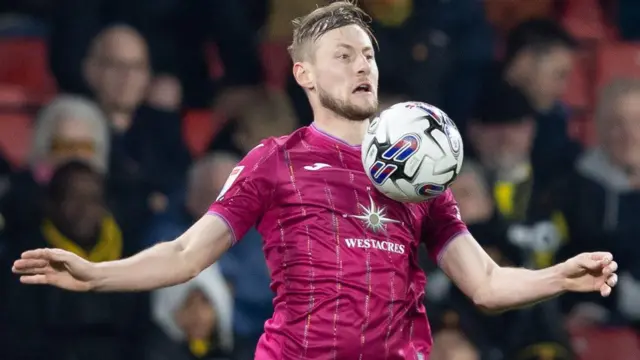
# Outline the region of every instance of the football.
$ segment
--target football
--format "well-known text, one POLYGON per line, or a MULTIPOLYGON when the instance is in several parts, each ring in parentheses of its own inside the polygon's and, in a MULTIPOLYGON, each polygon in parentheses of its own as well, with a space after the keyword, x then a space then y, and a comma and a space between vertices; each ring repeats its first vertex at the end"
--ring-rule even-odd
POLYGON ((365 172, 377 189, 388 197, 401 202, 421 202, 442 194, 453 182, 460 171, 463 160, 463 146, 460 134, 455 124, 443 111, 429 104, 418 102, 406 102, 393 105, 371 120, 363 141, 361 152, 362 160, 365 172))

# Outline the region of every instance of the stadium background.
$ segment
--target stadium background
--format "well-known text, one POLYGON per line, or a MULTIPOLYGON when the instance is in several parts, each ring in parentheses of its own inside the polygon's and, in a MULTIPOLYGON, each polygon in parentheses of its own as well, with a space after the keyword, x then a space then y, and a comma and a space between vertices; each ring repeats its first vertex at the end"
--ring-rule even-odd
MULTIPOLYGON (((181 233, 210 204, 237 160, 262 138, 284 134, 312 120, 304 96, 292 80, 286 46, 290 38, 290 20, 314 8, 319 0, 107 0, 4 0, 0 8, 0 359, 112 360, 252 359, 253 347, 271 310, 268 274, 261 252, 259 234, 251 232, 217 264, 188 284, 147 294, 73 294, 55 289, 19 287, 8 265, 22 250, 36 246, 64 247, 94 261, 114 260, 181 233)), ((612 299, 569 295, 528 309, 497 316, 480 315, 432 264, 423 263, 430 276, 426 301, 436 340, 432 360, 537 359, 640 360, 640 270, 638 266, 640 225, 636 218, 639 207, 640 134, 640 46, 640 7, 635 0, 360 0, 373 17, 373 27, 380 43, 381 105, 408 99, 430 102, 446 110, 463 131, 470 159, 454 189, 464 217, 483 246, 503 265, 545 267, 571 253, 596 248, 611 250, 620 262, 620 285, 612 299), (505 177, 500 166, 507 157, 517 169, 505 177)))

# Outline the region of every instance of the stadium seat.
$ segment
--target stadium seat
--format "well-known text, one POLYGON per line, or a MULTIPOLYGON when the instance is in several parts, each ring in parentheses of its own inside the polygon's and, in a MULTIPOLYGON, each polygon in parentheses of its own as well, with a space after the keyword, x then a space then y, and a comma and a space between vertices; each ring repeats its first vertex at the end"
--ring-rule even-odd
POLYGON ((26 90, 22 86, 10 84, 0 84, 0 111, 13 110, 21 108, 29 104, 29 96, 26 90))
POLYGON ((204 109, 193 109, 187 111, 183 117, 182 127, 183 131, 183 138, 193 157, 198 157, 204 154, 207 150, 209 144, 223 122, 222 117, 210 110, 204 109))
POLYGON ((528 0, 486 0, 484 3, 486 16, 490 23, 499 30, 505 32, 516 26, 523 21, 534 18, 549 18, 553 17, 554 5, 554 0, 538 0, 534 1, 528 0))
POLYGON ((620 328, 622 329, 588 329, 582 330, 572 335, 572 341, 579 360, 623 360, 640 359, 640 345, 635 332, 629 329, 620 328))
POLYGON ((640 44, 636 44, 623 42, 613 42, 600 45, 597 50, 596 59, 596 79, 595 83, 597 91, 615 78, 623 77, 627 78, 629 77, 640 78, 640 44))
POLYGON ((267 85, 277 89, 285 89, 290 68, 291 61, 285 45, 273 42, 267 42, 262 44, 261 51, 262 61, 265 72, 265 76, 267 85))
POLYGON ((565 3, 564 13, 562 19, 562 23, 567 30, 577 38, 584 41, 593 42, 597 42, 611 38, 610 30, 604 20, 604 15, 599 0, 566 0, 565 3))
POLYGON ((582 111, 591 109, 593 101, 593 88, 592 77, 590 72, 592 69, 591 63, 592 59, 588 54, 581 54, 577 56, 574 67, 568 81, 567 90, 563 98, 563 101, 574 110, 582 111))
POLYGON ((24 165, 31 145, 32 129, 32 115, 25 112, 0 112, 0 150, 10 163, 18 167, 24 165))
POLYGON ((0 40, 0 83, 22 86, 29 97, 29 102, 39 104, 45 103, 56 90, 55 80, 49 71, 46 43, 42 39, 32 38, 9 38, 0 40))

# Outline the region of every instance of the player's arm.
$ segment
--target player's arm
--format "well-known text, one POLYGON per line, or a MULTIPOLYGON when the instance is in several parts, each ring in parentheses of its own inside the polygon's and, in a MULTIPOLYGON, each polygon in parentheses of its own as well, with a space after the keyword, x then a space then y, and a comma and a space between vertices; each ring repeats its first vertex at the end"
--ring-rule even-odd
POLYGON ((469 233, 463 233, 453 238, 440 256, 439 265, 452 281, 473 301, 475 305, 486 311, 501 311, 529 305, 558 295, 567 290, 561 266, 555 266, 540 270, 501 267, 492 259, 469 233))
POLYGON ((208 213, 199 220, 183 234, 173 241, 158 244, 129 258, 110 262, 96 263, 89 262, 70 252, 58 249, 40 249, 24 252, 20 258, 14 262, 13 271, 19 275, 22 282, 28 284, 48 284, 75 291, 135 291, 148 290, 173 285, 187 281, 212 264, 255 223, 268 207, 275 188, 273 172, 277 167, 275 143, 271 142, 269 146, 263 145, 249 153, 232 172, 219 197, 211 206, 208 213))
POLYGON ((201 271, 210 266, 228 249, 232 241, 232 235, 227 225, 217 216, 205 215, 179 237, 172 241, 160 243, 129 258, 110 262, 96 263, 91 282, 91 290, 100 291, 128 291, 147 290, 174 285, 185 282, 197 276, 201 271))
POLYGON ((618 280, 615 274, 617 266, 610 253, 584 253, 555 266, 539 270, 501 267, 489 256, 468 231, 460 217, 456 202, 451 192, 447 191, 429 204, 428 213, 425 223, 425 239, 430 254, 452 281, 478 306, 487 311, 503 311, 513 308, 527 306, 561 294, 566 291, 590 292, 599 291, 602 296, 608 296, 618 280))

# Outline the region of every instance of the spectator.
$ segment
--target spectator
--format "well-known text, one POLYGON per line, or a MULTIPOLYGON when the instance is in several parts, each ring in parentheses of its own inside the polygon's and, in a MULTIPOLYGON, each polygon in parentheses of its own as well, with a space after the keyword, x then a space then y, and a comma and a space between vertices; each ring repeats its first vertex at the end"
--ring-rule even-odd
MULTIPOLYGON (((139 359, 141 347, 140 335, 146 330, 145 294, 118 294, 74 293, 50 287, 29 288, 21 286, 17 278, 12 278, 3 299, 0 311, 3 320, 0 340, 4 359, 93 360, 139 359)), ((132 250, 119 225, 109 211, 104 200, 104 177, 88 164, 72 161, 56 169, 48 185, 44 210, 40 223, 15 236, 9 247, 12 258, 16 258, 24 250, 43 247, 61 248, 95 262, 115 260, 132 254, 132 250)))
POLYGON ((188 360, 193 359, 222 360, 229 359, 228 355, 233 347, 232 319, 233 305, 231 294, 216 264, 202 271, 196 278, 187 283, 155 291, 152 295, 152 309, 153 319, 158 329, 152 331, 149 341, 146 360, 188 360))
POLYGON ((116 25, 105 29, 94 39, 89 53, 85 60, 84 74, 95 97, 106 114, 111 130, 111 147, 109 173, 109 193, 117 202, 116 212, 122 216, 123 226, 137 233, 134 237, 141 239, 152 213, 164 210, 170 196, 183 187, 185 174, 191 160, 189 152, 182 138, 180 109, 181 103, 181 92, 179 83, 170 76, 157 76, 150 85, 150 69, 146 42, 135 29, 124 25, 116 25))
MULTIPOLYGON (((233 329, 235 338, 234 360, 253 359, 257 342, 263 331, 263 324, 271 315, 273 311, 272 305, 273 293, 269 288, 270 278, 262 250, 260 234, 253 228, 243 239, 236 244, 218 261, 221 271, 233 289, 234 295, 233 329)), ((190 171, 186 200, 177 210, 156 215, 145 244, 152 245, 159 241, 172 239, 184 232, 196 219, 206 212, 210 204, 221 191, 229 175, 239 160, 238 156, 231 153, 215 152, 195 162, 190 171)))
POLYGON ((168 211, 156 215, 151 223, 150 229, 146 237, 145 246, 151 246, 160 241, 166 241, 174 239, 185 231, 200 217, 207 212, 209 206, 215 199, 222 188, 227 178, 239 160, 237 156, 227 153, 212 153, 195 162, 189 171, 185 201, 168 211))
POLYGON ((486 91, 478 111, 479 117, 469 124, 469 139, 471 147, 478 159, 486 175, 496 208, 497 215, 509 223, 508 241, 520 249, 522 261, 515 265, 542 268, 552 265, 556 254, 563 240, 556 225, 551 221, 555 219, 553 210, 548 207, 548 188, 535 181, 535 175, 538 170, 532 163, 532 148, 536 131, 535 112, 525 95, 518 89, 498 79, 493 87, 486 91))
POLYGON ((573 65, 577 43, 559 24, 549 19, 531 19, 520 24, 509 32, 506 41, 504 61, 498 67, 500 76, 505 80, 525 93, 536 111, 537 133, 534 144, 532 160, 539 170, 536 176, 540 181, 547 181, 564 168, 569 168, 579 151, 579 146, 570 140, 567 132, 568 112, 565 106, 561 103, 573 65))
POLYGON ((262 79, 255 29, 247 18, 242 1, 229 2, 207 1, 186 2, 177 0, 151 1, 104 0, 58 0, 54 8, 53 27, 51 42, 51 66, 61 88, 68 92, 87 92, 87 83, 80 70, 86 53, 94 36, 114 23, 127 23, 138 29, 149 43, 152 66, 158 74, 167 74, 177 79, 184 89, 186 103, 191 107, 209 107, 214 96, 221 95, 230 106, 230 110, 243 106, 262 79), (211 40, 215 41, 224 67, 224 75, 219 84, 212 84, 207 59, 206 45, 211 40))
MULTIPOLYGON (((427 286, 427 295, 431 304, 430 311, 431 317, 439 330, 434 337, 435 347, 453 344, 471 356, 470 347, 475 347, 483 359, 514 359, 529 356, 541 356, 546 353, 551 355, 550 359, 573 359, 567 336, 562 327, 563 323, 556 302, 545 303, 531 308, 498 315, 487 315, 478 313, 474 306, 458 289, 454 287, 441 271, 437 270, 430 275, 430 280, 427 286)), ((523 250, 509 239, 510 225, 498 214, 494 211, 494 203, 482 168, 473 162, 467 161, 452 188, 458 202, 463 220, 468 224, 470 230, 493 259, 502 266, 516 266, 523 263, 523 250)))
POLYGON ((298 120, 292 106, 291 102, 286 93, 279 91, 271 90, 263 97, 257 97, 239 113, 237 118, 230 119, 212 141, 209 146, 209 151, 218 151, 233 152, 239 156, 243 156, 265 138, 281 136, 294 130, 298 124, 298 120))
POLYGON ((149 185, 152 190, 168 194, 183 184, 183 176, 190 162, 190 156, 181 136, 181 120, 179 112, 181 104, 181 92, 179 83, 169 76, 157 76, 150 85, 150 69, 146 42, 135 29, 121 24, 104 29, 94 40, 85 62, 84 73, 88 83, 96 99, 106 114, 112 131, 111 176, 120 179, 135 180, 149 185))
POLYGON ((575 165, 572 172, 558 189, 555 197, 562 212, 569 241, 565 248, 567 253, 587 249, 610 249, 618 258, 620 269, 619 290, 610 298, 604 299, 584 296, 563 298, 566 311, 572 310, 571 323, 575 326, 596 323, 621 323, 638 322, 640 318, 637 305, 640 301, 640 268, 638 261, 640 250, 637 240, 640 225, 636 219, 640 204, 640 81, 633 79, 620 79, 612 82, 604 89, 598 100, 595 117, 598 140, 597 146, 581 155, 575 165))
POLYGON ((44 195, 43 188, 48 182, 55 167, 70 160, 83 160, 88 162, 94 170, 106 175, 110 148, 109 133, 106 120, 98 107, 92 101, 79 97, 62 95, 41 110, 37 117, 27 169, 10 175, 8 192, 0 202, 0 212, 5 220, 5 230, 8 239, 16 238, 10 233, 14 231, 19 233, 33 225, 33 221, 39 221, 42 209, 41 200, 44 195))

